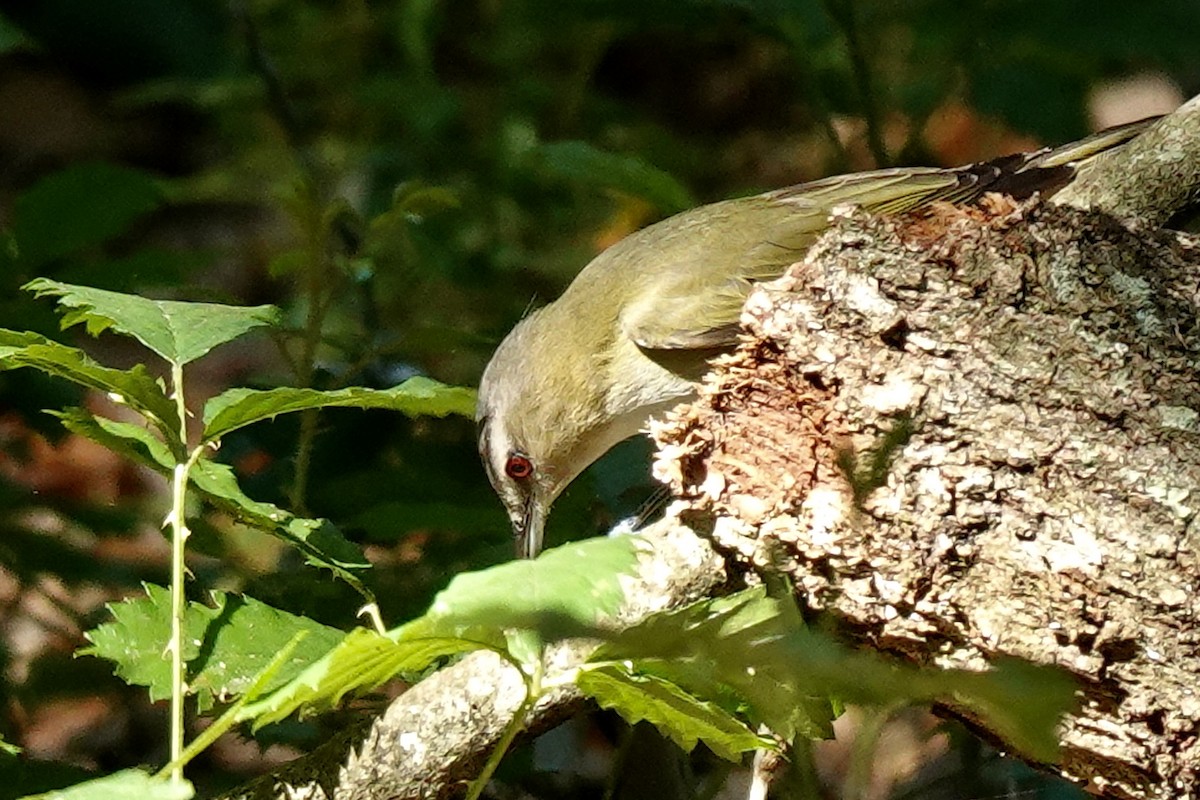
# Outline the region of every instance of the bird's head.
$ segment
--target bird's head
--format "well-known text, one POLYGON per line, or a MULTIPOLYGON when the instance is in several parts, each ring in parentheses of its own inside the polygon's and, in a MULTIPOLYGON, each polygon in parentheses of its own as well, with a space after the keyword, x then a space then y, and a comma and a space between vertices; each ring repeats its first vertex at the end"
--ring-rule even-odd
POLYGON ((551 506, 565 486, 613 444, 603 411, 603 399, 590 370, 596 367, 594 345, 564 338, 547 315, 554 313, 550 306, 535 312, 518 323, 498 347, 481 378, 476 416, 479 452, 490 481, 508 513, 519 557, 533 558, 542 548, 545 521, 551 506))

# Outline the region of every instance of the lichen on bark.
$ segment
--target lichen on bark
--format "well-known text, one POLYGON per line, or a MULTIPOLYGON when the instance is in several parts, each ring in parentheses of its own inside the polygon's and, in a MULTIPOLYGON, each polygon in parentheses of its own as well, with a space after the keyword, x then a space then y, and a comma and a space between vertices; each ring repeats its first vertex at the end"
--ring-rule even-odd
POLYGON ((919 216, 882 218, 847 209, 838 213, 831 229, 783 279, 759 288, 745 307, 746 340, 706 379, 698 399, 654 426, 660 449, 655 472, 689 503, 679 513, 713 515, 713 542, 749 570, 785 570, 806 607, 833 613, 863 640, 923 662, 978 667, 1004 655, 1063 666, 1080 680, 1082 707, 1064 728, 1064 772, 1116 797, 1195 797, 1200 721, 1200 598, 1197 594, 1200 492, 1200 327, 1200 252, 1192 239, 1165 230, 1133 230, 1105 214, 992 196, 975 208, 939 207, 919 216), (880 486, 865 482, 862 464, 886 464, 880 486))

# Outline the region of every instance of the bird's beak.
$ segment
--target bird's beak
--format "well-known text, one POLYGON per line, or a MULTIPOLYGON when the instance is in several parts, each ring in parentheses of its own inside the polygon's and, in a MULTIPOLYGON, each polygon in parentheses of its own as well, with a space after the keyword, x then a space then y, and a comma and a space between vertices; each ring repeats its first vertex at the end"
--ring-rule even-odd
POLYGON ((547 508, 540 500, 536 492, 530 494, 525 503, 523 513, 519 519, 514 520, 513 531, 517 558, 534 559, 542 549, 545 521, 547 514, 547 508))

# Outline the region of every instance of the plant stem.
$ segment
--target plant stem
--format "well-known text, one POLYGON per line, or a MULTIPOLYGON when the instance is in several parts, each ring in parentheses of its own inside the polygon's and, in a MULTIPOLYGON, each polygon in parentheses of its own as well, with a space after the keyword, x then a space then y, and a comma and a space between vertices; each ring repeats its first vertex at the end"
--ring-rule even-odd
POLYGON ((271 661, 255 678, 250 688, 215 721, 190 742, 179 758, 175 759, 155 776, 162 777, 164 772, 169 772, 174 776, 176 769, 180 769, 240 721, 241 710, 259 697, 264 689, 306 636, 306 632, 300 632, 291 639, 285 647, 276 654, 271 661))
POLYGON ((534 697, 527 691, 525 698, 505 728, 500 739, 488 759, 479 775, 472 782, 465 800, 478 800, 491 777, 494 773, 517 735, 524 727, 524 722, 534 702, 534 697))
MULTIPOLYGON (((182 649, 184 638, 184 565, 185 543, 189 534, 185 517, 185 496, 189 470, 196 457, 196 452, 184 463, 176 464, 173 473, 171 512, 168 520, 172 534, 171 591, 171 633, 167 648, 171 654, 170 760, 178 765, 171 770, 171 781, 180 782, 184 776, 180 762, 183 751, 184 727, 184 666, 182 649)), ((187 413, 183 389, 183 365, 172 362, 172 387, 179 420, 179 440, 186 452, 188 439, 187 430, 187 413)))
MULTIPOLYGON (((304 290, 307 306, 301 344, 301 353, 296 362, 299 369, 297 376, 299 385, 304 388, 313 388, 316 372, 316 360, 328 307, 322 287, 331 272, 326 253, 327 235, 320 211, 321 201, 318 190, 306 181, 301 189, 308 194, 303 200, 304 218, 299 221, 305 228, 305 246, 308 252, 304 270, 304 290)), ((299 433, 294 464, 294 478, 289 494, 289 501, 296 512, 307 516, 306 494, 313 447, 318 429, 318 409, 307 409, 301 412, 299 433)))

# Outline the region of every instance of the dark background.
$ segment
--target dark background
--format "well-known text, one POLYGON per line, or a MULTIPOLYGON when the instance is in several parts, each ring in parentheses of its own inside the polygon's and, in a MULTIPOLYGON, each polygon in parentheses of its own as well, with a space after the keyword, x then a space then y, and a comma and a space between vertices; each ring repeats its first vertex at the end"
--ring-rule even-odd
MULTIPOLYGON (((0 3, 0 326, 62 336, 48 304, 18 290, 36 275, 157 297, 282 306, 289 330, 228 345, 188 370, 193 403, 232 385, 389 386, 414 373, 473 386, 495 344, 528 307, 552 299, 591 256, 634 229, 692 205, 843 172, 896 164, 952 165, 1075 138, 1099 127, 1169 110, 1200 88, 1200 7, 1192 0, 1147 3, 944 0, 857 3, 846 0, 335 1, 31 0, 0 3)), ((108 602, 166 577, 168 548, 158 527, 168 503, 162 481, 61 430, 39 410, 75 404, 119 415, 106 401, 23 371, 0 373, 0 732, 44 764, 1 762, 24 781, 11 797, 82 773, 164 761, 163 715, 96 660, 70 658, 108 602)), ((388 624, 416 615, 452 574, 510 557, 507 523, 476 460, 472 425, 466 420, 410 420, 384 412, 331 411, 312 418, 294 415, 229 436, 221 451, 253 496, 330 519, 368 550, 388 624)), ((198 507, 192 595, 219 586, 345 627, 359 598, 263 535, 198 507)), ((931 720, 909 715, 893 723, 861 797, 1072 796, 1003 762, 959 731, 932 741, 931 720), (892 785, 905 777, 923 787, 907 795, 892 785)), ((592 534, 634 510, 644 498, 645 446, 634 442, 596 465, 558 502, 549 543, 592 534)), ((280 725, 258 744, 227 738, 191 772, 202 788, 229 784, 319 741, 333 722, 280 725)), ((607 765, 606 725, 561 739, 552 754, 519 753, 508 770, 523 781, 582 741, 607 765)), ((599 796, 607 766, 539 788, 545 796, 599 796)), ((103 337, 85 344, 101 359, 126 367, 146 357, 126 342, 103 337)), ((853 772, 853 753, 838 745, 821 755, 831 785, 853 772)))

